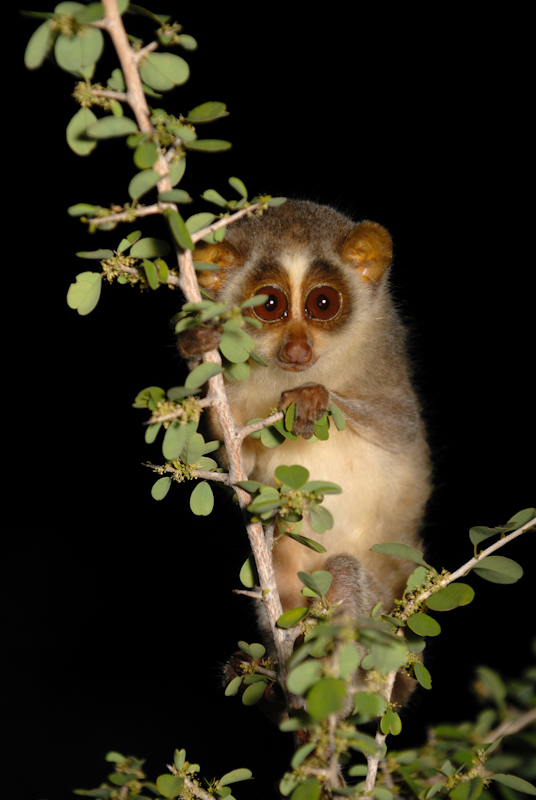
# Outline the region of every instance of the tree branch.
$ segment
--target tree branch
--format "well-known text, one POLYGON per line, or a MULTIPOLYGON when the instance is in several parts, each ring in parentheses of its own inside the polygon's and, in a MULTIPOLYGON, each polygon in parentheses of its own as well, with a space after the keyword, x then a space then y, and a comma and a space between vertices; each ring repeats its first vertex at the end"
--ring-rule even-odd
MULTIPOLYGON (((481 561, 488 556, 531 528, 536 525, 536 516, 521 527, 499 539, 476 556, 470 559, 454 572, 446 575, 439 581, 435 584, 433 588, 422 592, 412 599, 412 605, 423 602, 437 590, 446 586, 465 575, 481 561)), ((407 620, 409 615, 406 610, 397 616, 403 620, 407 620)))
MULTIPOLYGON (((485 558, 531 528, 536 525, 536 517, 519 528, 496 541, 479 554, 468 561, 454 572, 445 576, 431 589, 422 592, 412 599, 411 606, 422 603, 439 588, 443 588, 463 576, 485 558)), ((365 783, 367 792, 373 792, 380 758, 379 749, 386 739, 386 735, 378 728, 375 739, 378 746, 378 752, 374 755, 367 758, 367 774, 365 783)), ((397 672, 393 670, 387 677, 384 695, 385 699, 390 702, 397 672)), ((405 621, 410 617, 409 604, 397 617, 405 621)), ((516 732, 517 728, 505 730, 495 735, 493 740, 506 733, 516 732)), ((533 720, 532 713, 536 718, 536 710, 529 712, 529 721, 522 724, 528 724, 533 720)), ((397 634, 402 635, 402 627, 397 634)), ((501 731, 501 725, 497 730, 501 731)))
POLYGON ((515 719, 507 720, 503 721, 495 730, 489 732, 482 740, 485 743, 493 743, 498 739, 506 735, 510 735, 516 733, 535 722, 536 722, 536 708, 532 708, 519 716, 515 719))

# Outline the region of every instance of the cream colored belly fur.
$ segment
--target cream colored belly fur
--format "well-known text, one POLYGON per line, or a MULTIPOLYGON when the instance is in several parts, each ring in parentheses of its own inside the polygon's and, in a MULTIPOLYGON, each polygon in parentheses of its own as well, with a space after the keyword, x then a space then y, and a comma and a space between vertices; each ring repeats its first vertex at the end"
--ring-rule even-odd
POLYGON ((274 546, 274 567, 284 609, 303 604, 302 585, 296 576, 297 571, 318 571, 330 556, 346 553, 355 557, 378 579, 384 591, 383 602, 390 607, 394 598, 402 593, 407 577, 416 565, 369 551, 373 544, 386 541, 402 541, 419 548, 418 526, 427 494, 427 465, 422 463, 422 442, 418 442, 404 453, 393 454, 370 443, 349 428, 339 432, 332 423, 329 440, 312 442, 300 439, 295 442, 288 441, 274 449, 265 449, 258 440, 248 440, 244 446, 245 465, 250 477, 268 485, 274 485, 273 477, 276 466, 299 464, 308 469, 312 480, 326 480, 339 484, 343 491, 338 495, 326 495, 323 504, 333 513, 334 525, 332 529, 320 535, 313 532, 305 519, 302 530, 303 535, 321 542, 328 552, 321 555, 285 536, 274 546))

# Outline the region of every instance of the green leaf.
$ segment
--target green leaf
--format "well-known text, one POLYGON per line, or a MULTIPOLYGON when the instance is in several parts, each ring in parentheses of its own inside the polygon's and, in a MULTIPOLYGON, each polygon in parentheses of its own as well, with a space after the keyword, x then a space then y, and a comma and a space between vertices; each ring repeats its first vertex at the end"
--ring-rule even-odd
POLYGON ((423 664, 419 662, 415 662, 413 666, 416 679, 423 688, 429 690, 432 686, 432 682, 431 675, 427 668, 423 664))
POLYGON ((295 694, 304 696, 311 687, 321 678, 322 670, 322 665, 320 661, 316 659, 309 659, 300 664, 289 672, 288 679, 288 687, 289 691, 295 694))
POLYGON ((250 556, 244 563, 240 571, 239 577, 242 584, 247 588, 252 588, 259 583, 254 557, 250 556))
POLYGON ((185 149, 191 150, 209 152, 220 152, 228 150, 232 147, 231 143, 227 141, 218 139, 212 139, 198 140, 200 139, 185 143, 184 142, 185 149))
POLYGON ((174 798, 179 797, 182 791, 184 783, 184 779, 178 776, 169 774, 157 776, 156 785, 158 790, 163 797, 171 799, 174 798))
POLYGON ((252 773, 249 769, 245 768, 239 768, 231 771, 227 773, 218 781, 221 786, 227 785, 238 782, 251 779, 252 777, 252 773))
POLYGON ((505 684, 500 675, 494 670, 486 666, 479 666, 476 670, 477 679, 481 686, 480 693, 491 698, 496 705, 503 709, 505 700, 507 693, 507 689, 505 684))
POLYGON ((151 169, 144 169, 144 170, 136 174, 131 180, 128 187, 128 192, 131 199, 136 200, 154 188, 161 179, 161 176, 151 169))
POLYGON ((76 276, 76 282, 70 285, 67 295, 67 303, 70 308, 77 310, 80 315, 87 315, 94 309, 99 301, 102 283, 101 273, 85 272, 76 276))
POLYGON ((227 380, 232 381, 237 381, 242 382, 248 379, 250 374, 250 367, 247 362, 237 363, 232 363, 226 363, 224 373, 227 380))
POLYGON ((490 776, 492 778, 490 779, 517 791, 530 795, 536 795, 536 787, 532 784, 525 780, 516 776, 508 774, 497 773, 490 776))
POLYGON ((249 653, 254 660, 260 660, 265 656, 266 652, 266 648, 262 644, 258 643, 252 643, 249 647, 249 653))
POLYGON ((212 377, 222 372, 223 368, 219 365, 211 362, 204 362, 189 373, 185 381, 185 387, 195 389, 199 388, 212 377))
POLYGON ((163 92, 171 90, 176 86, 184 83, 188 80, 189 74, 189 67, 186 61, 181 57, 171 53, 152 52, 142 59, 139 65, 139 70, 142 81, 157 92, 163 92))
POLYGON ((178 458, 186 442, 189 430, 188 432, 188 426, 177 421, 172 421, 166 431, 164 435, 162 446, 162 451, 166 461, 172 461, 178 458))
POLYGON ((334 678, 323 678, 312 686, 307 695, 308 712, 314 719, 321 720, 326 718, 331 714, 341 711, 346 697, 346 687, 345 683, 342 679, 334 678))
POLYGON ((214 505, 214 497, 212 489, 210 485, 207 481, 201 481, 194 489, 190 497, 190 508, 195 515, 202 516, 207 516, 212 512, 214 505))
POLYGON ((340 648, 339 656, 338 677, 343 678, 350 677, 355 671, 359 667, 360 655, 352 642, 350 642, 340 648))
POLYGON ((99 249, 94 251, 80 251, 76 253, 77 257, 85 259, 102 261, 101 260, 113 257, 114 254, 112 250, 106 249, 99 249))
MULTIPOLYGON (((331 585, 333 578, 332 574, 330 572, 321 570, 310 574, 306 572, 298 572, 297 574, 300 581, 317 597, 322 597, 326 595, 331 585)), ((302 592, 308 596, 312 596, 308 592, 304 591, 302 592)))
POLYGON ((281 465, 275 469, 275 476, 282 484, 291 489, 300 489, 307 481, 309 477, 309 471, 304 467, 300 465, 289 466, 281 465))
POLYGON ((221 207, 227 207, 227 200, 220 195, 216 190, 208 189, 202 194, 202 198, 209 202, 213 203, 221 207))
POLYGON ((386 709, 386 701, 379 695, 363 691, 359 691, 354 697, 354 709, 360 716, 359 724, 362 724, 383 715, 386 709))
POLYGON ((530 507, 518 512, 512 517, 508 520, 507 527, 515 530, 516 529, 526 524, 536 517, 536 508, 530 507))
POLYGON ((181 455, 181 460, 192 464, 196 463, 205 451, 205 440, 201 433, 194 433, 189 439, 181 455))
POLYGON ((397 712, 393 711, 393 709, 388 707, 381 719, 380 724, 381 731, 386 735, 390 733, 393 735, 399 735, 402 729, 402 725, 400 717, 397 712))
POLYGON ((175 766, 177 770, 182 770, 186 760, 186 753, 185 749, 176 749, 174 753, 173 761, 175 766))
POLYGON ((51 20, 45 20, 34 32, 30 38, 24 54, 24 62, 26 67, 31 70, 38 68, 41 66, 53 46, 53 36, 51 20))
POLYGON ((331 403, 330 407, 330 411, 334 422, 336 427, 340 432, 346 428, 346 420, 341 410, 335 405, 331 403))
POLYGON ((407 626, 415 633, 420 636, 436 636, 441 632, 441 628, 438 622, 428 615, 422 612, 418 612, 407 619, 407 626))
POLYGON ((476 546, 489 537, 515 530, 527 523, 536 516, 536 509, 532 508, 528 508, 516 513, 505 525, 492 528, 484 526, 475 526, 470 529, 469 534, 471 542, 476 546))
POLYGON ((178 212, 168 207, 164 213, 167 219, 173 236, 181 248, 194 250, 195 246, 186 227, 184 220, 178 212))
POLYGON ((342 491, 341 487, 337 484, 327 481, 314 480, 316 481, 309 481, 300 488, 307 492, 313 492, 317 495, 332 494, 340 494, 342 491))
POLYGON ((406 544, 398 542, 386 542, 372 546, 371 551, 390 555, 396 557, 405 559, 426 567, 430 566, 424 561, 423 553, 406 544))
POLYGON ((296 407, 295 403, 291 403, 288 407, 285 412, 284 424, 287 431, 292 431, 293 426, 294 424, 296 407))
POLYGON ((260 680, 248 685, 242 696, 242 701, 244 705, 249 706, 253 705, 260 701, 262 698, 267 685, 266 680, 260 680))
POLYGON ((158 501, 162 500, 167 494, 171 485, 171 477, 167 476, 163 477, 156 481, 151 490, 151 494, 153 498, 158 501))
POLYGON ((225 696, 232 696, 236 695, 240 687, 242 682, 242 676, 237 676, 228 684, 224 692, 225 696))
POLYGON ((79 156, 85 156, 90 154, 97 145, 96 141, 88 136, 86 132, 88 128, 97 121, 97 117, 90 108, 80 108, 71 119, 67 125, 66 134, 67 145, 79 156))
POLYGON ((151 411, 156 409, 156 403, 164 400, 166 393, 161 387, 151 386, 145 388, 138 393, 133 404, 133 408, 149 408, 151 411))
POLYGON ((309 607, 298 607, 287 611, 282 614, 277 621, 277 625, 282 628, 287 629, 293 627, 308 615, 309 611, 309 607))
POLYGON ((226 321, 223 326, 223 334, 219 346, 219 348, 225 358, 234 363, 243 363, 247 361, 251 351, 255 345, 253 339, 243 330, 231 321, 226 321))
POLYGON ((162 202, 179 203, 188 203, 192 202, 192 198, 185 190, 179 189, 172 189, 172 190, 159 194, 158 200, 162 202))
POLYGON ((411 574, 408 579, 406 585, 406 592, 410 593, 413 591, 427 580, 429 576, 429 569, 425 567, 418 566, 411 574))
POLYGON ((315 552, 324 553, 326 552, 326 548, 318 542, 298 534, 286 531, 285 535, 293 539, 303 545, 315 551, 315 552))
MULTIPOLYGON (((383 635, 378 639, 372 640, 368 646, 374 663, 374 667, 383 674, 386 675, 393 670, 397 670, 405 665, 407 661, 407 647, 404 641, 399 637, 391 635, 383 635)), ((362 633, 361 638, 366 642, 367 636, 362 633)))
POLYGON ((278 431, 273 428, 273 425, 262 429, 260 433, 260 438, 262 443, 265 447, 270 448, 276 447, 285 441, 285 437, 281 435, 278 431))
POLYGON ((170 250, 169 244, 164 240, 151 237, 144 237, 133 244, 130 251, 130 255, 134 257, 144 259, 144 258, 151 259, 160 256, 164 256, 168 254, 170 250))
POLYGON ((183 386, 178 386, 172 387, 167 391, 167 396, 169 400, 179 401, 195 393, 195 389, 190 389, 183 386))
POLYGON ((283 505, 284 501, 276 490, 272 490, 271 487, 263 487, 262 491, 252 501, 246 508, 253 514, 262 514, 273 511, 283 505))
POLYGON ((303 745, 297 749, 293 756, 291 760, 291 765, 293 769, 297 769, 303 762, 312 751, 316 748, 317 744, 313 742, 303 745))
POLYGON ((209 101, 197 106, 189 112, 186 118, 186 121, 194 124, 212 121, 221 117, 229 115, 228 114, 225 103, 214 101, 209 101))
POLYGON ((477 800, 481 793, 484 787, 483 780, 479 777, 472 778, 472 780, 460 783, 449 792, 449 795, 452 800, 477 800))
POLYGON ((235 177, 231 177, 228 182, 234 190, 244 198, 247 199, 248 195, 247 190, 244 184, 240 179, 235 177))
POLYGON ((137 146, 134 153, 133 158, 135 165, 141 170, 145 170, 150 168, 154 165, 158 158, 158 151, 154 142, 150 141, 144 141, 137 146))
POLYGON ((427 607, 436 611, 444 611, 451 610, 457 607, 467 605, 473 600, 475 593, 472 587, 467 584, 455 582, 447 586, 430 596, 426 602, 427 607))
POLYGON ((315 777, 309 777, 302 783, 300 783, 292 793, 291 800, 320 800, 321 794, 321 787, 315 777))
POLYGON ((152 424, 147 426, 145 434, 145 442, 148 444, 152 444, 156 439, 162 427, 162 423, 152 424))
POLYGON ((313 530, 317 533, 321 534, 333 527, 334 519, 330 511, 325 507, 318 505, 311 505, 308 510, 309 521, 313 530))
POLYGON ((104 45, 103 33, 97 28, 82 26, 74 35, 65 35, 61 33, 57 36, 54 48, 54 53, 57 64, 64 70, 69 72, 80 73, 86 68, 94 64, 100 58, 104 45))
POLYGON ((132 245, 139 241, 142 235, 141 231, 137 230, 133 231, 124 238, 121 241, 117 249, 117 252, 120 253, 126 252, 132 245))
POLYGON ((251 494, 255 493, 255 492, 259 491, 263 484, 256 481, 250 480, 244 481, 237 481, 235 485, 238 486, 246 491, 251 494))
POLYGON ((180 181, 185 173, 186 165, 186 160, 184 156, 174 158, 169 165, 169 177, 170 183, 172 187, 176 186, 180 181))
POLYGON ((143 259, 143 265, 149 287, 153 290, 156 290, 160 285, 158 277, 158 273, 156 269, 155 264, 151 261, 147 259, 143 259))
POLYGON ((193 50, 197 49, 197 42, 194 37, 188 34, 180 34, 179 39, 180 46, 187 50, 193 50))
POLYGON ((503 556, 488 556, 478 562, 478 565, 473 568, 474 572, 484 579, 494 583, 503 584, 512 584, 518 581, 523 575, 523 569, 517 562, 503 556))
POLYGON ((94 217, 98 210, 99 210, 99 206, 95 206, 90 204, 84 203, 78 203, 68 207, 67 211, 69 215, 74 217, 85 216, 94 217))
POLYGON ((186 227, 189 232, 192 233, 199 231, 208 226, 216 219, 215 215, 209 212, 200 212, 189 217, 185 222, 186 227))
POLYGON ((110 115, 99 119, 88 127, 86 131, 87 136, 94 139, 102 139, 126 136, 139 130, 134 120, 127 117, 119 117, 110 115))

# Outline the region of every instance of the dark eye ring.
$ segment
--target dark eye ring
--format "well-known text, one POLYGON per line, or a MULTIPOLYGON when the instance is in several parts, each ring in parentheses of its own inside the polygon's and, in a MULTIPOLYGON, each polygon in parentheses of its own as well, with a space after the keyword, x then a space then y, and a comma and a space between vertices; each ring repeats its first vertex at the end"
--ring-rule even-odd
POLYGON ((275 286, 268 286, 262 288, 255 292, 255 295, 263 294, 269 296, 265 303, 252 307, 254 314, 262 321, 268 322, 281 320, 288 315, 288 300, 283 290, 275 286))
POLYGON ((305 302, 305 313, 314 320, 327 321, 334 319, 338 314, 342 305, 342 296, 334 287, 328 286, 318 286, 311 290, 308 295, 305 302))

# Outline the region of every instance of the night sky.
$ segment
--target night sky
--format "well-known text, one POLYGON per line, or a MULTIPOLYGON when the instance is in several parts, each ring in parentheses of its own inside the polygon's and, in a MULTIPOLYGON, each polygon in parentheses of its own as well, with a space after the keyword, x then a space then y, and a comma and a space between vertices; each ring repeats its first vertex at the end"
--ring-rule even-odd
MULTIPOLYGON (((65 145, 65 126, 75 111, 72 77, 49 63, 30 75, 22 63, 25 44, 37 23, 18 17, 16 58, 12 55, 14 109, 5 122, 16 168, 17 204, 7 235, 16 241, 18 331, 9 322, 9 340, 20 342, 10 382, 23 406, 9 399, 8 426, 19 434, 9 453, 15 511, 7 528, 10 544, 4 566, 8 726, 18 779, 13 796, 25 800, 69 800, 73 788, 95 788, 108 772, 103 757, 111 749, 146 758, 151 779, 163 772, 177 746, 211 778, 240 765, 252 769, 257 781, 236 788, 236 798, 267 800, 288 764, 292 742, 255 711, 224 697, 219 685, 221 665, 240 639, 257 640, 249 600, 231 594, 249 549, 240 519, 223 492, 211 523, 194 518, 188 507, 189 487, 178 487, 160 504, 149 497, 154 476, 141 462, 159 459, 159 449, 143 443, 144 412, 131 408, 137 392, 148 385, 173 386, 185 380, 168 321, 182 303, 178 294, 165 290, 143 295, 134 287, 105 285, 99 307, 84 319, 66 306, 65 295, 76 274, 90 267, 75 257, 75 251, 116 246, 124 230, 92 235, 65 211, 73 202, 122 203, 135 168, 123 141, 103 142, 89 158, 79 158, 65 145)), ((530 190, 527 56, 521 18, 459 19, 435 9, 428 18, 377 6, 341 18, 330 12, 288 18, 286 4, 186 10, 179 20, 200 43, 197 52, 184 54, 191 67, 190 81, 164 98, 161 104, 176 116, 207 100, 225 101, 231 114, 200 133, 232 141, 233 149, 220 155, 191 154, 182 184, 196 200, 191 211, 214 210, 196 198, 208 187, 232 197, 227 178, 238 175, 253 195, 261 192, 329 203, 356 219, 373 219, 388 228, 394 240, 393 293, 411 328, 416 380, 430 433, 436 488, 424 530, 429 562, 453 570, 472 555, 467 533, 471 525, 500 525, 520 509, 535 504, 534 451, 534 222, 526 201, 530 190)), ((429 722, 462 720, 475 709, 469 690, 475 664, 485 663, 510 676, 529 659, 530 623, 526 621, 532 562, 527 534, 502 553, 522 563, 526 577, 514 586, 491 585, 471 575, 476 597, 472 606, 440 616, 444 634, 427 649, 434 689, 419 693, 404 717, 404 745, 420 740, 429 722)), ((109 53, 95 77, 104 82, 116 64, 109 53)), ((164 222, 155 221, 155 235, 165 236, 164 222)))

